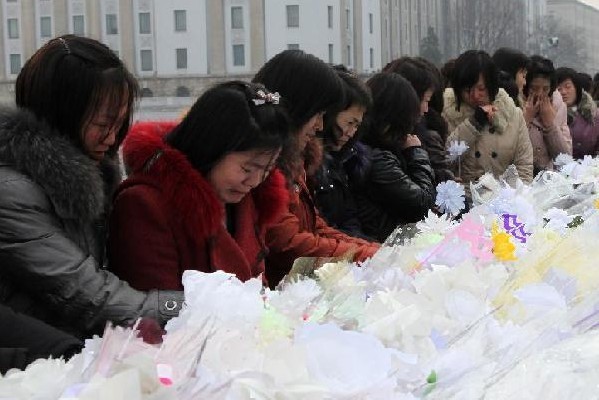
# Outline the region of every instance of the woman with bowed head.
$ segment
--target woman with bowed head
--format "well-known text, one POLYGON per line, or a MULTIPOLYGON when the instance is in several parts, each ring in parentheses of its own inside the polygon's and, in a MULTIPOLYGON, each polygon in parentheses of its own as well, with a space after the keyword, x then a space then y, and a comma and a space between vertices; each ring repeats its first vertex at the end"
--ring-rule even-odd
POLYGON ((533 175, 533 151, 526 124, 522 112, 503 89, 498 88, 498 71, 490 56, 482 50, 469 50, 458 57, 455 64, 452 79, 452 88, 445 89, 443 114, 449 125, 448 143, 455 141, 465 141, 468 147, 467 151, 461 156, 461 178, 466 185, 475 181, 488 172, 497 177, 503 174, 509 165, 514 164, 520 177, 524 182, 531 182, 533 175))
POLYGON ((162 324, 177 314, 183 299, 182 292, 157 291, 143 292, 135 290, 104 268, 105 255, 106 219, 110 211, 110 199, 119 180, 116 152, 128 129, 134 101, 138 91, 137 83, 116 55, 105 45, 89 38, 67 35, 49 41, 26 62, 16 81, 16 110, 3 110, 0 119, 0 263, 2 267, 0 283, 0 301, 14 310, 31 315, 82 338, 102 331, 107 323, 128 324, 143 316, 152 317, 162 324))
POLYGON ((557 89, 561 95, 568 108, 568 123, 572 140, 572 154, 575 159, 582 159, 585 155, 595 156, 599 155, 599 112, 595 103, 590 95, 583 88, 576 71, 570 68, 563 67, 556 70, 557 89))
POLYGON ((182 289, 182 273, 187 269, 209 272, 220 270, 233 274, 243 281, 261 276, 264 271, 264 260, 267 250, 265 239, 266 228, 277 219, 287 206, 288 198, 284 177, 274 166, 289 133, 288 118, 278 94, 270 92, 261 85, 233 81, 220 84, 206 91, 195 103, 180 124, 151 122, 139 123, 134 126, 123 146, 124 162, 131 173, 118 189, 111 218, 110 257, 113 271, 137 289, 182 289))
POLYGON ((381 241, 385 240, 398 225, 420 221, 434 204, 435 194, 434 174, 427 153, 421 146, 419 138, 413 133, 414 127, 420 116, 420 100, 410 82, 397 73, 378 73, 368 80, 367 85, 371 90, 373 104, 368 114, 361 139, 367 146, 367 156, 371 162, 367 169, 349 171, 358 203, 358 213, 365 233, 381 241))
POLYGON ((423 59, 404 56, 391 62, 384 68, 382 72, 397 73, 409 81, 419 98, 420 102, 420 117, 414 127, 414 132, 421 142, 422 147, 428 154, 435 176, 435 183, 456 179, 450 168, 450 163, 447 152, 445 142, 447 135, 447 127, 445 122, 438 111, 428 105, 435 94, 436 100, 442 102, 441 75, 433 64, 429 63, 423 59))
POLYGON ((322 136, 324 152, 320 166, 315 173, 308 177, 308 183, 314 198, 316 205, 322 216, 330 226, 335 228, 354 237, 367 238, 363 231, 357 213, 357 208, 346 169, 349 164, 354 168, 364 167, 369 161, 360 156, 363 152, 359 151, 360 144, 355 136, 362 122, 366 110, 370 107, 371 101, 370 91, 362 80, 342 65, 332 67, 343 82, 344 100, 337 109, 326 114, 322 136))
POLYGON ((567 123, 567 113, 566 106, 556 89, 556 73, 552 62, 548 59, 535 55, 531 59, 524 89, 524 117, 528 127, 533 150, 533 161, 535 174, 544 170, 554 170, 553 161, 560 153, 572 155, 572 141, 567 123))
MULTIPOLYGON (((274 287, 290 271, 295 259, 299 257, 320 257, 343 256, 351 253, 355 261, 361 261, 373 255, 380 246, 364 240, 351 237, 329 226, 318 214, 312 198, 306 185, 305 158, 307 145, 323 127, 323 117, 326 111, 334 107, 343 100, 342 82, 333 70, 321 60, 300 50, 287 50, 280 53, 267 62, 254 77, 253 81, 261 83, 271 90, 279 92, 284 98, 291 117, 291 139, 283 149, 278 164, 285 175, 290 195, 290 202, 287 210, 267 232, 266 238, 269 251, 266 264, 266 273, 270 287, 274 287)), ((314 164, 310 158, 308 164, 314 164)))

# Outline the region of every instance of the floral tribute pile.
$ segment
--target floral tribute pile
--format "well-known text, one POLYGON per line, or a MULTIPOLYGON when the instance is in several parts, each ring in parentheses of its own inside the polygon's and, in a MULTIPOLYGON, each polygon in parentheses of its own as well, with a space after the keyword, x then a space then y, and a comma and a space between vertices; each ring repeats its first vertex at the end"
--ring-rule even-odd
POLYGON ((168 323, 162 345, 147 345, 137 338, 135 330, 107 327, 104 336, 87 340, 84 351, 70 360, 38 360, 23 371, 10 371, 0 382, 0 398, 33 399, 236 399, 535 399, 596 398, 599 378, 599 228, 599 159, 587 158, 579 162, 563 157, 557 159, 561 171, 542 173, 529 185, 523 185, 510 170, 499 180, 487 175, 469 189, 475 205, 465 213, 462 189, 451 184, 439 190, 438 207, 445 215, 430 213, 424 221, 397 230, 370 262, 358 265, 342 261, 326 264, 309 275, 290 278, 277 291, 264 290, 259 278, 244 283, 223 272, 207 274, 187 270, 183 278, 187 303, 179 316, 168 323))

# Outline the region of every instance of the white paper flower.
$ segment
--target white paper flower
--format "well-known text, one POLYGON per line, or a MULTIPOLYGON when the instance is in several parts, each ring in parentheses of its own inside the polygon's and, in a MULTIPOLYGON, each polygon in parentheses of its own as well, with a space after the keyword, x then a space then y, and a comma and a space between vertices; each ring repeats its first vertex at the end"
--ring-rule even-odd
POLYGON ((455 181, 450 180, 448 181, 442 182, 437 185, 437 195, 435 203, 441 210, 443 213, 447 213, 451 215, 458 215, 465 206, 465 192, 464 187, 455 181))
POLYGON ((548 220, 546 227, 560 233, 564 233, 572 219, 567 212, 561 209, 555 208, 551 208, 544 214, 543 218, 548 220))
POLYGON ((416 223, 416 227, 420 232, 425 233, 432 233, 443 234, 449 232, 458 224, 447 215, 443 215, 439 216, 430 209, 426 217, 423 221, 416 223))
POLYGON ((455 140, 450 142, 450 145, 447 150, 451 161, 454 161, 465 152, 466 152, 469 147, 466 143, 465 141, 459 141, 455 140))

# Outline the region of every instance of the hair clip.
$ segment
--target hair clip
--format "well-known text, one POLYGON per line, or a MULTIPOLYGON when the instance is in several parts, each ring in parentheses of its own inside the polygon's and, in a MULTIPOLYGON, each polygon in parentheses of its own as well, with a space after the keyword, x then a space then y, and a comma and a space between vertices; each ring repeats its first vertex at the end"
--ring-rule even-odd
POLYGON ((256 93, 259 98, 255 99, 252 99, 252 100, 256 106, 262 105, 266 103, 271 103, 277 105, 278 105, 280 100, 280 96, 278 92, 272 93, 266 93, 262 90, 258 90, 256 93))
POLYGON ((69 46, 65 39, 61 37, 60 37, 57 39, 61 42, 65 49, 67 54, 71 54, 71 51, 69 46))

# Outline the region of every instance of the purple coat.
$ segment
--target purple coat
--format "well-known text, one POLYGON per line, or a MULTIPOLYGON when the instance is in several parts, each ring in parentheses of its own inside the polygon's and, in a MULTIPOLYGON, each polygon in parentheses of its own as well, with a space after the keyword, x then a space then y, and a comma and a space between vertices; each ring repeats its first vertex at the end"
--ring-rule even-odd
POLYGON ((591 97, 584 91, 583 97, 575 113, 569 112, 572 117, 572 121, 569 125, 573 144, 573 157, 576 159, 582 159, 586 155, 594 156, 599 155, 599 111, 591 97))

